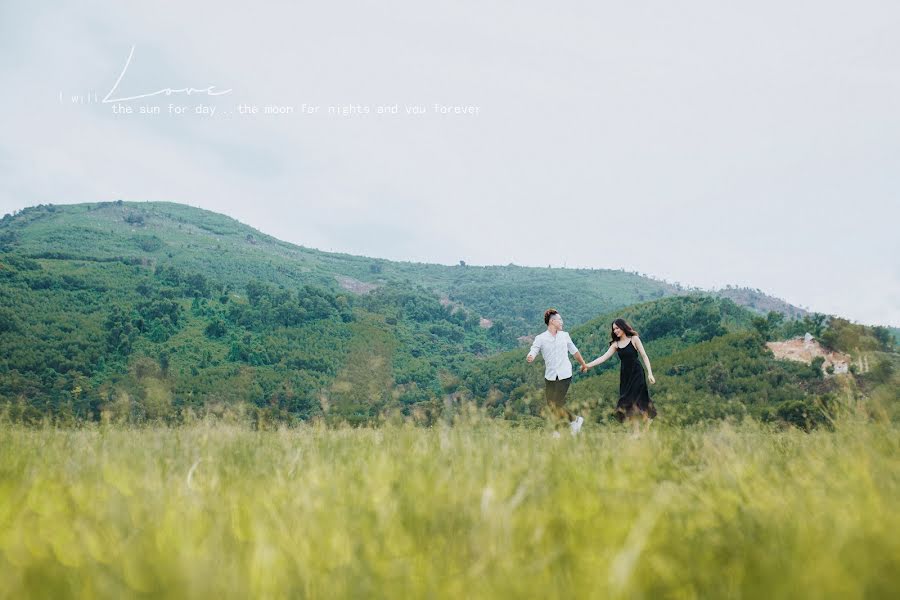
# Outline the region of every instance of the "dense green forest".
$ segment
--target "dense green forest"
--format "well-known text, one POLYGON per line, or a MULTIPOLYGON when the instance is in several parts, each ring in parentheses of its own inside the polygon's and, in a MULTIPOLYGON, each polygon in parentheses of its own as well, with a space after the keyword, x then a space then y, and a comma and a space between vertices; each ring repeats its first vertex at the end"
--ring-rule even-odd
MULTIPOLYGON (((842 394, 874 394, 888 407, 896 405, 896 357, 894 332, 850 323, 839 318, 805 314, 790 307, 762 314, 719 294, 717 298, 623 271, 423 265, 325 253, 280 242, 224 216, 173 203, 108 203, 32 207, 0 220, 0 406, 7 418, 22 422, 97 420, 180 422, 192 414, 243 412, 259 424, 318 418, 357 424, 385 418, 410 418, 428 424, 468 400, 486 407, 492 415, 535 423, 543 407, 539 367, 523 363, 523 336, 541 331, 540 313, 550 304, 563 309, 585 356, 598 356, 606 347, 610 319, 623 315, 640 330, 660 382, 652 389, 663 419, 675 423, 746 415, 811 427, 827 422, 829 404, 842 394), (839 378, 826 377, 818 366, 778 361, 764 343, 808 332, 831 348, 870 355, 871 370, 839 378)), ((597 421, 605 420, 616 400, 616 360, 584 376, 577 376, 570 397, 597 421)))

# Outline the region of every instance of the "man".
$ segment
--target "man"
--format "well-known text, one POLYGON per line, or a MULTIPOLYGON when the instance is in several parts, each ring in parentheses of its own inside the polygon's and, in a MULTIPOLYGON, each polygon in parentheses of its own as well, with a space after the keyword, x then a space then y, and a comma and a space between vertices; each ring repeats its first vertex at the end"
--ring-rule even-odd
POLYGON ((552 415, 558 420, 565 417, 569 423, 573 436, 579 432, 584 421, 583 417, 575 415, 566 408, 565 403, 566 394, 572 379, 572 366, 567 354, 572 353, 581 366, 581 372, 587 372, 586 363, 567 332, 563 331, 564 322, 557 310, 551 308, 544 312, 544 319, 547 329, 536 337, 526 358, 527 363, 532 363, 538 354, 542 354, 545 362, 545 396, 552 415))

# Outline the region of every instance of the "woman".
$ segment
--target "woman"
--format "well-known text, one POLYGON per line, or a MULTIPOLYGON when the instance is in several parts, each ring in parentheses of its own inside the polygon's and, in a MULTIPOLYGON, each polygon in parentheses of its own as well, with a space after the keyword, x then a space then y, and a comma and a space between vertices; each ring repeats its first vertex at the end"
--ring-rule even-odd
POLYGON ((638 355, 642 356, 648 379, 651 384, 655 383, 650 362, 636 331, 624 320, 620 318, 614 321, 611 326, 611 343, 605 354, 586 365, 588 369, 601 364, 617 353, 621 363, 619 397, 616 409, 616 416, 621 421, 632 417, 641 416, 644 423, 648 426, 657 413, 649 394, 643 369, 638 359, 638 355))

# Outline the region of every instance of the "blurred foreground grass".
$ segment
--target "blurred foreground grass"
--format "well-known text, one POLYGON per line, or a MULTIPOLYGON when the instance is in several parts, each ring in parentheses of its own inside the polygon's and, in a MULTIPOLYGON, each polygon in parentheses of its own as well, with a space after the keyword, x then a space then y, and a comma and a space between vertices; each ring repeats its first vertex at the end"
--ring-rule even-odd
POLYGON ((76 430, 32 430, 0 425, 0 597, 327 597, 586 598, 609 597, 888 598, 900 594, 899 432, 894 426, 847 421, 832 432, 775 432, 752 424, 654 430, 636 439, 618 428, 586 428, 581 437, 554 439, 547 433, 478 420, 449 428, 330 429, 315 427, 266 432, 202 423, 179 429, 132 429, 112 427, 76 430))

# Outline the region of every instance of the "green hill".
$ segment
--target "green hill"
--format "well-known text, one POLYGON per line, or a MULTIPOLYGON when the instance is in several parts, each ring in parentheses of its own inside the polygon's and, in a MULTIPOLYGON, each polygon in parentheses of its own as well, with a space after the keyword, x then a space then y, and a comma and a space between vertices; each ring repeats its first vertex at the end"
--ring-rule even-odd
POLYGON ((520 417, 535 412, 494 382, 516 377, 518 362, 510 362, 508 373, 498 371, 512 355, 501 354, 521 345, 520 337, 540 331, 540 314, 547 305, 563 307, 569 324, 582 324, 589 350, 602 341, 604 322, 611 314, 635 315, 658 358, 728 334, 745 335, 754 328, 754 313, 725 298, 715 299, 624 271, 454 266, 402 263, 319 251, 284 243, 222 215, 174 203, 116 202, 59 206, 40 205, 3 218, 0 225, 0 404, 14 420, 33 422, 48 416, 58 420, 110 418, 134 421, 183 419, 191 411, 248 410, 255 420, 287 420, 323 417, 361 423, 396 412, 428 422, 446 410, 448 399, 468 392, 484 403, 498 403, 498 394, 506 394, 497 413, 520 417))
MULTIPOLYGON (((287 286, 308 284, 359 293, 390 282, 412 282, 438 294, 444 301, 462 305, 517 336, 530 334, 546 306, 564 306, 571 325, 587 321, 600 313, 642 301, 689 292, 681 287, 621 270, 595 269, 562 269, 509 266, 451 266, 386 260, 319 251, 281 241, 221 214, 173 202, 113 202, 66 205, 38 205, 0 219, 0 251, 11 251, 34 258, 52 260, 115 261, 146 266, 171 265, 187 272, 195 272, 239 291, 252 279, 287 286)), ((763 313, 775 310, 790 316, 802 316, 805 311, 756 290, 731 287, 712 293, 763 313)))
POLYGON ((502 267, 449 266, 385 260, 323 252, 283 242, 221 214, 179 204, 164 202, 116 202, 66 205, 45 205, 27 208, 0 221, 0 248, 38 259, 96 261, 114 260, 147 266, 172 265, 184 271, 202 273, 205 277, 240 290, 252 279, 289 287, 310 284, 337 291, 359 292, 392 282, 412 282, 436 293, 446 301, 461 305, 520 336, 532 331, 546 306, 564 306, 571 322, 584 322, 598 313, 637 302, 679 293, 678 289, 670 284, 618 270, 528 268, 511 265, 502 267))

